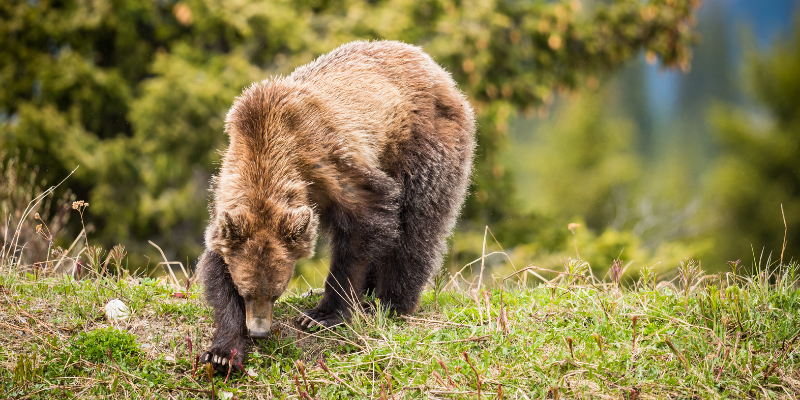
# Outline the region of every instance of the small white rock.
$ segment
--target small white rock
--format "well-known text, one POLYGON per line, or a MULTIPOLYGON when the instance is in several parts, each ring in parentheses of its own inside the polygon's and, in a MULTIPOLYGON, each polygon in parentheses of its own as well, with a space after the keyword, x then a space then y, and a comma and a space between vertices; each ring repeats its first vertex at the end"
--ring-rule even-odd
POLYGON ((123 319, 128 317, 130 312, 127 306, 121 300, 117 299, 112 299, 107 303, 105 307, 105 311, 106 317, 110 320, 116 320, 123 319))
POLYGON ((253 368, 249 368, 246 372, 247 375, 251 377, 257 377, 258 375, 253 368))
POLYGON ((165 355, 167 356, 164 356, 164 360, 170 362, 175 362, 175 357, 169 355, 165 355))
POLYGON ((224 400, 228 400, 232 399, 233 395, 233 393, 231 392, 223 391, 219 391, 217 394, 219 399, 224 400))

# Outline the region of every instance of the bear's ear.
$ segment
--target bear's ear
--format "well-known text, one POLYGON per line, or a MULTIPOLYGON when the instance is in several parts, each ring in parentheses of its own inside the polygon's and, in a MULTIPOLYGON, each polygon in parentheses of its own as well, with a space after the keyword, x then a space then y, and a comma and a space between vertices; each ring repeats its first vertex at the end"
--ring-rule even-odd
POLYGON ((309 230, 313 222, 313 210, 307 206, 303 206, 292 211, 288 217, 286 226, 287 230, 286 235, 288 240, 295 242, 299 241, 309 230))
POLYGON ((241 243, 244 239, 244 228, 242 218, 236 218, 226 211, 222 211, 219 216, 219 222, 218 220, 220 238, 224 240, 229 246, 241 243))

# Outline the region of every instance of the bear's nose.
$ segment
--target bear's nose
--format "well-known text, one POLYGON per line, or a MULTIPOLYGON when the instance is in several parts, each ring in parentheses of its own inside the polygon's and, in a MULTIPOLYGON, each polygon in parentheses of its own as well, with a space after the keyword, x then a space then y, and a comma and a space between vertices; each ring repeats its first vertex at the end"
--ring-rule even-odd
POLYGON ((272 322, 271 318, 252 318, 247 321, 247 326, 248 334, 251 338, 256 339, 265 339, 269 338, 272 332, 271 325, 272 327, 272 322))
POLYGON ((265 331, 258 331, 254 332, 254 331, 248 329, 248 333, 251 338, 254 339, 267 339, 270 337, 270 333, 271 333, 269 330, 265 331))
POLYGON ((261 299, 256 300, 245 300, 246 316, 246 325, 249 337, 256 339, 263 339, 269 337, 271 330, 273 309, 274 305, 273 301, 261 299))

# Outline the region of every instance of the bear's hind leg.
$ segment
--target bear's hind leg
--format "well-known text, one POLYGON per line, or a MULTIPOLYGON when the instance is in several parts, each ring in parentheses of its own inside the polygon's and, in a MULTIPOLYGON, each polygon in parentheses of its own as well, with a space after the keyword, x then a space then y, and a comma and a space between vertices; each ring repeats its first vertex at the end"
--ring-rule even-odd
POLYGON ((374 313, 376 310, 376 303, 374 299, 376 294, 377 286, 377 280, 378 278, 377 271, 379 267, 376 260, 371 260, 368 265, 367 269, 365 273, 365 278, 360 296, 362 300, 360 304, 360 311, 367 313, 374 313), (364 297, 370 298, 365 300, 364 297))
POLYGON ((448 207, 441 204, 433 205, 429 207, 417 208, 409 207, 404 209, 399 243, 392 252, 384 256, 378 268, 378 276, 376 296, 383 304, 389 306, 391 311, 401 315, 412 313, 416 310, 421 293, 430 278, 439 267, 446 249, 446 239, 450 232, 451 223, 442 219, 454 219, 460 204, 455 204, 448 207))
POLYGON ((377 285, 377 266, 374 261, 369 263, 365 273, 365 277, 362 289, 362 296, 374 296, 377 285))
POLYGON ((234 284, 224 259, 214 251, 206 251, 200 261, 201 278, 205 288, 205 295, 214 312, 214 321, 216 328, 213 338, 211 349, 201 355, 200 361, 210 363, 219 372, 227 372, 232 362, 234 368, 239 368, 244 360, 246 341, 246 325, 244 300, 239 294, 234 284), (236 350, 236 355, 231 359, 233 350, 236 350))
POLYGON ((446 119, 439 119, 435 125, 438 132, 449 132, 449 135, 423 134, 430 126, 418 126, 416 142, 410 144, 398 169, 398 180, 402 181, 404 190, 400 204, 400 235, 399 242, 392 252, 383 257, 378 265, 377 297, 396 314, 407 314, 415 311, 423 288, 440 266, 446 250, 446 239, 451 233, 467 191, 473 143, 469 134, 470 129, 446 119), (463 134, 452 134, 459 131, 463 134))

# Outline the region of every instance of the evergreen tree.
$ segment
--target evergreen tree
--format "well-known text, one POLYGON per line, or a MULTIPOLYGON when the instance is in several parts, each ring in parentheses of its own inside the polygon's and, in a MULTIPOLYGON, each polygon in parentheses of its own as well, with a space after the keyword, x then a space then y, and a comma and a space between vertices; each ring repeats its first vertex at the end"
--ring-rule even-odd
POLYGON ((56 182, 80 164, 68 186, 91 204, 87 218, 99 230, 94 235, 107 246, 121 241, 138 253, 148 250, 147 239, 158 241, 171 255, 199 255, 207 202, 206 185, 227 140, 222 133, 225 112, 244 85, 277 74, 284 74, 341 44, 356 39, 393 39, 419 44, 450 71, 478 110, 479 142, 473 193, 466 207, 466 218, 478 225, 507 220, 518 214, 510 201, 513 196, 512 181, 497 159, 504 142, 509 120, 517 111, 547 106, 556 90, 575 90, 620 65, 643 48, 667 66, 688 67, 694 35, 692 14, 699 0, 621 0, 583 4, 577 0, 560 2, 499 0, 386 0, 376 1, 342 0, 320 1, 256 0, 243 2, 120 0, 96 3, 71 0, 0 1, 0 142, 7 154, 32 151, 31 164, 40 165, 48 182, 56 182))
POLYGON ((716 243, 715 253, 727 258, 714 260, 719 263, 737 258, 745 261, 763 258, 762 266, 771 253, 771 261, 778 261, 782 253, 784 263, 800 257, 800 169, 800 28, 795 28, 794 40, 778 45, 771 54, 760 56, 751 53, 747 75, 752 92, 762 107, 758 113, 731 105, 717 104, 712 110, 711 119, 721 151, 707 185, 707 194, 713 203, 709 210, 714 223, 718 224, 714 236, 716 243), (786 248, 783 250, 785 229, 786 248))

